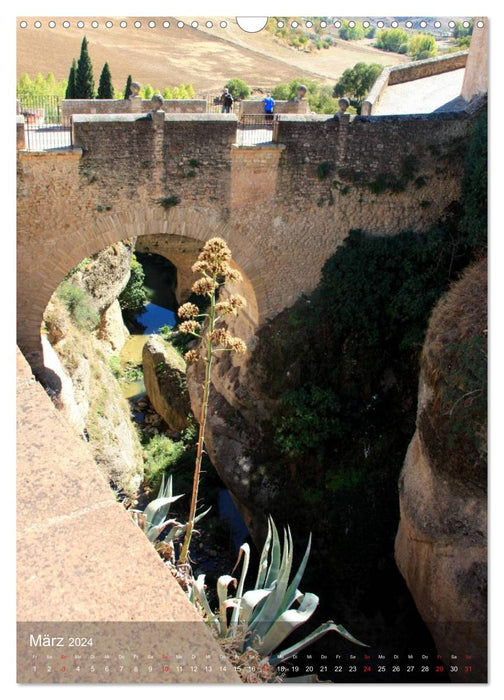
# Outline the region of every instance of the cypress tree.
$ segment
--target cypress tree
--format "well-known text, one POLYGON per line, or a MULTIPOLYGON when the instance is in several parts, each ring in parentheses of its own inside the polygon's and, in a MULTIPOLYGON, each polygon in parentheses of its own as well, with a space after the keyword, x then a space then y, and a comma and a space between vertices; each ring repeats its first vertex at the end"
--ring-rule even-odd
POLYGON ((81 99, 94 99, 94 82, 92 64, 88 52, 88 46, 86 37, 84 37, 82 43, 80 57, 78 61, 76 75, 76 98, 81 99))
POLYGON ((132 76, 130 75, 132 74, 128 75, 124 92, 124 98, 125 100, 129 99, 130 93, 130 87, 132 80, 132 76))
POLYGON ((100 99, 113 99, 114 95, 114 89, 112 83, 111 75, 107 61, 103 67, 100 77, 97 98, 100 99))
POLYGON ((76 99, 76 61, 77 60, 73 59, 69 74, 67 87, 65 94, 65 99, 76 99))

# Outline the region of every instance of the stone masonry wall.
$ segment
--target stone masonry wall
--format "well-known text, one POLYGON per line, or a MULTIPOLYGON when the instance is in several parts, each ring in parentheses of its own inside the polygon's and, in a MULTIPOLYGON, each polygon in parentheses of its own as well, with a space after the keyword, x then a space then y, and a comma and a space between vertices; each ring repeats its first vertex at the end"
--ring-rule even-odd
MULTIPOLYGON (((317 285, 323 264, 354 227, 373 234, 392 235, 408 228, 422 232, 441 217, 445 210, 459 195, 465 146, 475 113, 464 113, 409 117, 373 117, 336 120, 322 115, 282 115, 275 128, 276 143, 257 147, 235 147, 237 119, 232 114, 176 115, 159 113, 145 118, 135 114, 74 116, 75 150, 39 154, 18 152, 18 335, 24 353, 38 353, 40 320, 51 294, 68 271, 87 256, 125 238, 173 236, 178 251, 181 237, 201 243, 214 235, 225 237, 233 253, 235 265, 244 273, 244 293, 249 301, 251 326, 271 317, 317 285)), ((169 245, 162 248, 169 257, 169 245)))
MULTIPOLYGON (((308 100, 304 99, 305 100, 295 101, 294 100, 284 101, 276 100, 274 110, 276 114, 304 114, 309 113, 310 110, 308 100)), ((264 114, 264 106, 262 100, 244 100, 240 102, 239 112, 239 116, 251 114, 264 114)))
POLYGON ((394 67, 390 69, 389 76, 388 85, 392 85, 416 80, 451 71, 460 69, 465 67, 467 60, 468 50, 451 54, 412 62, 408 64, 394 67))
MULTIPOLYGON (((128 100, 96 99, 89 100, 72 99, 72 100, 62 100, 62 115, 64 119, 74 115, 81 114, 122 114, 134 112, 149 112, 152 108, 151 100, 142 100, 138 99, 128 100)), ((163 111, 167 113, 202 113, 206 112, 206 100, 165 100, 163 104, 163 111)))

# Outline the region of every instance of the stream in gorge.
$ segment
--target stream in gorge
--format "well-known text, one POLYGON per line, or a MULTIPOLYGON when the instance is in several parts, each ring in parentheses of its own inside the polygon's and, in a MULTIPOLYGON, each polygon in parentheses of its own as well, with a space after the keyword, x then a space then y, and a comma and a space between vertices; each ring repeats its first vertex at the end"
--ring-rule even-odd
MULTIPOLYGON (((176 313, 177 303, 174 290, 176 282, 176 271, 173 265, 167 260, 156 254, 142 253, 136 253, 137 260, 141 263, 145 273, 144 287, 148 294, 150 301, 146 304, 141 312, 136 315, 132 323, 126 323, 130 334, 121 352, 120 357, 123 368, 130 366, 138 366, 142 364, 142 352, 148 335, 159 332, 164 326, 173 327, 176 323, 176 313)), ((124 396, 130 400, 139 398, 145 394, 145 386, 142 378, 123 380, 121 384, 124 396)))
MULTIPOLYGON (((206 506, 211 505, 213 509, 205 518, 201 528, 201 537, 195 538, 195 546, 199 551, 191 553, 201 570, 210 576, 230 573, 240 546, 248 536, 248 532, 229 492, 219 478, 213 466, 209 465, 202 479, 201 491, 206 506), (205 495, 205 485, 209 493, 205 495)), ((122 369, 142 367, 142 352, 149 335, 159 333, 162 328, 168 326, 172 329, 176 324, 176 309, 178 305, 175 294, 176 278, 176 269, 168 260, 156 254, 146 253, 136 253, 137 260, 141 263, 145 274, 144 285, 150 300, 133 319, 126 322, 130 334, 120 354, 122 369)), ((135 420, 141 426, 145 416, 145 409, 150 410, 142 373, 138 371, 120 381, 123 394, 130 402, 135 420)), ((183 492, 188 495, 192 479, 192 464, 184 464, 182 475, 179 468, 174 475, 174 493, 180 493, 179 485, 183 482, 183 492)), ((160 418, 158 431, 162 432, 163 422, 160 418)))

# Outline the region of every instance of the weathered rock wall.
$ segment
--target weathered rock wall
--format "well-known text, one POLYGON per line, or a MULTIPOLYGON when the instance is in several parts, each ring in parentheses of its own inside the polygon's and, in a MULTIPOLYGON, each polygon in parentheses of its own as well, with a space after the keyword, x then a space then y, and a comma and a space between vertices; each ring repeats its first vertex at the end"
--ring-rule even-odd
POLYGON ((486 602, 487 577, 486 408, 486 337, 487 329, 486 260, 474 266, 438 305, 433 314, 423 350, 416 433, 410 445, 399 483, 401 518, 395 546, 395 557, 421 615, 432 633, 438 650, 448 665, 452 653, 471 666, 465 655, 469 653, 474 671, 470 680, 485 680, 487 624, 486 602))
POLYGON ((142 355, 143 372, 146 391, 152 406, 163 419, 171 431, 179 432, 187 427, 190 410, 189 396, 187 391, 185 362, 177 351, 159 336, 150 335, 143 348, 142 355))
POLYGON ((78 434, 88 440, 91 451, 103 474, 126 492, 133 493, 139 488, 143 474, 143 464, 139 439, 131 420, 129 404, 122 395, 120 388, 109 367, 109 356, 119 352, 127 336, 117 299, 128 281, 134 241, 119 242, 89 260, 72 275, 71 284, 87 293, 86 304, 96 312, 97 321, 94 328, 80 327, 56 291, 46 310, 45 319, 46 343, 44 347, 44 370, 41 376, 55 404, 70 422, 78 434))

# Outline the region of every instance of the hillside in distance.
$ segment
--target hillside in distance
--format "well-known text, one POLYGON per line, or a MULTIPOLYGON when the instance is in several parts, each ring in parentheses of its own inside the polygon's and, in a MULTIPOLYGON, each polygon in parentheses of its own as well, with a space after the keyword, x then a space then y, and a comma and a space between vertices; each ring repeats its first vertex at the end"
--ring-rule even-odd
POLYGON ((87 36, 96 85, 104 63, 108 62, 115 88, 122 90, 129 74, 142 85, 151 84, 156 90, 192 82, 198 96, 219 91, 230 78, 239 77, 252 87, 271 87, 297 77, 312 78, 325 83, 335 83, 346 68, 352 67, 360 61, 390 66, 406 61, 407 57, 381 51, 361 42, 337 41, 337 46, 309 53, 283 45, 270 33, 265 30, 255 33, 248 33, 242 30, 233 18, 226 18, 226 29, 219 26, 220 18, 212 18, 214 25, 210 30, 198 17, 199 28, 188 26, 194 18, 152 17, 57 17, 54 29, 48 26, 49 18, 43 18, 41 28, 34 28, 34 18, 26 17, 28 26, 23 29, 19 27, 21 16, 18 20, 17 41, 17 78, 26 72, 31 77, 52 72, 58 81, 67 78, 72 59, 78 59, 82 37, 87 36), (84 28, 77 27, 77 20, 84 21, 84 28), (91 21, 98 21, 98 28, 91 27, 91 21), (127 28, 119 27, 122 20, 127 22, 127 28), (162 27, 165 20, 170 22, 170 28, 162 27), (184 22, 184 28, 176 27, 179 20, 184 22), (147 25, 150 21, 157 23, 153 29, 147 25), (71 23, 68 28, 62 27, 65 20, 71 23), (114 25, 108 29, 105 25, 110 20, 114 25), (140 28, 133 26, 136 21, 142 22, 140 28))

